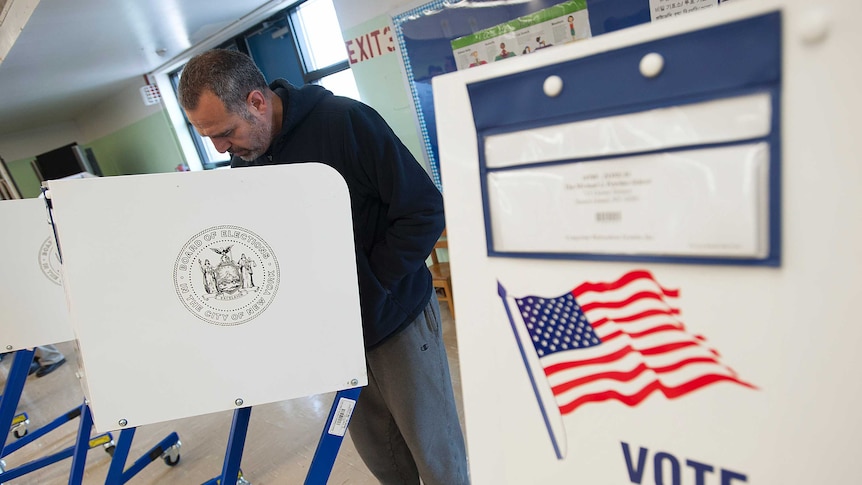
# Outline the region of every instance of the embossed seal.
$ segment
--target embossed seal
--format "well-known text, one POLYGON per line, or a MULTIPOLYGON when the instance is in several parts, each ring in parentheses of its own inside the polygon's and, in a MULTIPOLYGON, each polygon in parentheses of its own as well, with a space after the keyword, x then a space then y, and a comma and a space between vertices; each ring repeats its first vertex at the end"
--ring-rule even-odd
POLYGON ((39 251, 39 265, 41 270, 46 277, 54 283, 58 285, 62 285, 61 266, 54 238, 49 236, 41 245, 39 251))
POLYGON ((275 297, 280 282, 280 272, 277 258, 268 244, 252 231, 238 226, 224 225, 209 228, 192 237, 180 252, 175 263, 173 274, 176 292, 184 306, 197 317, 208 323, 223 326, 232 326, 247 323, 265 311, 275 297))

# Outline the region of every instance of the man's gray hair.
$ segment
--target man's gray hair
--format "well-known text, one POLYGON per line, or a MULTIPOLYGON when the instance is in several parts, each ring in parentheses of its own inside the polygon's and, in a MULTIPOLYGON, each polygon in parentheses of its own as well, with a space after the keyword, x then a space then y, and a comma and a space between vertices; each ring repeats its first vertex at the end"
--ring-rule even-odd
POLYGON ((208 89, 221 100, 229 112, 247 116, 246 102, 249 93, 256 89, 265 93, 268 88, 264 76, 248 55, 232 50, 214 49, 195 56, 185 66, 181 74, 178 90, 178 95, 181 106, 186 110, 195 110, 201 96, 208 89))

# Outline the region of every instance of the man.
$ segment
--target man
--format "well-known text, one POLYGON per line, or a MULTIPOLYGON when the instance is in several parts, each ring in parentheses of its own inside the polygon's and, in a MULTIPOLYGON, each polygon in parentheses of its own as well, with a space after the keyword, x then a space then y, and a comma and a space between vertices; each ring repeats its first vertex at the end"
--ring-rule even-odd
MULTIPOLYGON (((64 356, 54 345, 46 345, 44 346, 38 346, 34 348, 35 353, 33 361, 31 361, 28 372, 28 376, 36 373, 36 377, 43 377, 51 373, 67 362, 64 356)), ((0 354, 0 362, 6 354, 6 353, 0 354)))
POLYGON ((34 359, 30 366, 28 375, 35 373, 37 377, 43 377, 51 373, 66 362, 64 355, 53 345, 35 346, 34 359))
POLYGON ((212 50, 195 57, 184 67, 179 86, 179 98, 188 118, 202 136, 209 136, 217 150, 232 154, 232 167, 319 161, 333 167, 345 178, 350 194, 369 385, 361 392, 349 430, 363 461, 382 484, 418 484, 420 475, 425 485, 459 485, 469 483, 465 448, 454 401, 437 300, 425 261, 444 227, 442 197, 426 173, 377 112, 356 100, 336 96, 316 84, 297 88, 280 79, 269 85, 249 57, 234 51, 212 50))

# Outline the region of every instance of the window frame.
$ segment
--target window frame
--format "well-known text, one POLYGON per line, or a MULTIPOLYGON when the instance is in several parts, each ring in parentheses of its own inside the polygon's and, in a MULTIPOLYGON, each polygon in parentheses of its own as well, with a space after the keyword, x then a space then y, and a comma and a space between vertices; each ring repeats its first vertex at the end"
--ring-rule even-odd
MULTIPOLYGON (((233 49, 246 54, 255 60, 248 43, 248 38, 258 34, 269 27, 271 23, 284 21, 289 30, 291 51, 285 55, 292 55, 297 61, 302 73, 302 79, 305 84, 319 84, 323 78, 350 69, 350 65, 346 50, 342 61, 313 70, 308 70, 302 50, 304 44, 298 37, 298 24, 295 14, 303 4, 311 0, 301 0, 277 11, 238 34, 229 37, 214 48, 233 49)), ((184 110, 180 109, 184 122, 204 170, 211 170, 230 166, 230 160, 214 160, 209 154, 205 145, 206 141, 200 135, 188 119, 184 110)), ((186 63, 169 72, 167 75, 176 96, 178 91, 180 75, 186 63)))

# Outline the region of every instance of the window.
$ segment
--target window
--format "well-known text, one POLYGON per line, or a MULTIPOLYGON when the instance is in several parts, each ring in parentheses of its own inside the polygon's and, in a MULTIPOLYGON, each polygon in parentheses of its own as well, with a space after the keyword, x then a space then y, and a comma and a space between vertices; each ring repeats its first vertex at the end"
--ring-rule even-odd
POLYGON ((290 15, 296 39, 307 76, 306 81, 321 85, 336 94, 359 99, 359 95, 352 72, 349 68, 349 63, 340 30, 332 28, 339 25, 332 0, 309 0, 291 11, 290 15))
POLYGON ((338 24, 334 7, 331 0, 309 0, 299 6, 290 13, 295 33, 305 65, 308 71, 315 71, 338 63, 347 59, 340 31, 334 32, 332 26, 338 24))
MULTIPOLYGON (((306 84, 319 84, 338 95, 359 99, 359 93, 349 64, 340 29, 332 0, 305 0, 281 11, 237 36, 227 40, 219 47, 239 50, 251 56, 263 73, 268 82, 281 77, 298 86, 306 84)), ((201 137, 186 118, 186 123, 205 170, 228 166, 230 162, 230 155, 217 152, 209 138, 201 137)), ((170 75, 173 86, 176 91, 181 73, 181 68, 170 75)))
POLYGON ((352 71, 346 69, 319 79, 317 83, 321 85, 335 94, 356 99, 360 99, 358 89, 352 71))

